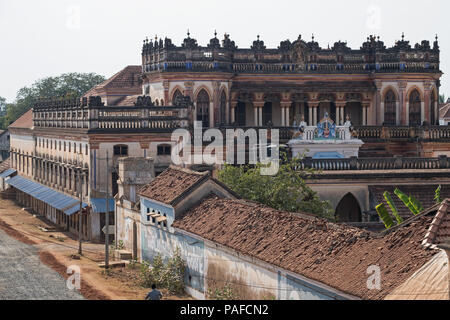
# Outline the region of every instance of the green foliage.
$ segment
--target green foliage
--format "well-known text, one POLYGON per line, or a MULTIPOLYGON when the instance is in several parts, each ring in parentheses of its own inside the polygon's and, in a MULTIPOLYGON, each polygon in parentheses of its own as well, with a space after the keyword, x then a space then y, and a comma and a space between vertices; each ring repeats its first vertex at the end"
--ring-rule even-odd
POLYGON ((434 201, 438 204, 440 204, 443 200, 441 196, 441 185, 439 185, 439 186, 435 191, 434 201))
POLYGON ((39 98, 77 97, 82 95, 96 85, 104 81, 105 77, 92 73, 67 73, 57 77, 48 77, 37 81, 30 86, 21 88, 18 92, 14 103, 6 104, 6 115, 0 118, 0 129, 5 129, 33 106, 34 101, 39 98))
POLYGON ((387 209, 384 204, 378 204, 380 205, 376 206, 376 210, 379 216, 383 222, 386 228, 387 229, 391 228, 394 224, 394 223, 391 216, 389 214, 387 209))
POLYGON ((236 298, 231 285, 227 284, 221 288, 217 288, 213 290, 209 289, 208 290, 208 298, 212 300, 235 300, 236 298))
POLYGON ((444 94, 440 94, 439 97, 439 103, 445 103, 446 101, 445 95, 444 94))
POLYGON ((293 212, 305 212, 314 214, 320 217, 332 220, 334 219, 332 208, 329 202, 321 200, 313 190, 306 184, 305 180, 316 171, 312 169, 301 170, 296 168, 300 168, 300 159, 287 160, 284 155, 283 161, 280 161, 279 172, 274 176, 261 175, 260 170, 265 165, 259 164, 252 166, 235 166, 226 164, 219 173, 219 180, 226 184, 226 185, 245 199, 258 202, 278 210, 293 212))
POLYGON ((160 254, 156 255, 151 265, 149 262, 144 261, 141 266, 140 279, 142 285, 149 288, 153 283, 159 287, 167 289, 172 294, 180 294, 184 292, 185 283, 184 282, 186 264, 181 256, 179 248, 177 248, 172 257, 168 259, 166 264, 160 254))
POLYGON ((383 195, 390 208, 392 213, 396 219, 397 223, 397 224, 401 224, 403 221, 402 217, 398 214, 398 211, 394 202, 393 201, 389 192, 385 191, 383 195))
POLYGON ((398 197, 413 214, 416 215, 420 213, 423 209, 423 208, 419 201, 414 198, 415 197, 409 196, 408 196, 401 191, 397 187, 394 192, 398 197), (422 210, 418 210, 421 209, 422 207, 422 210))

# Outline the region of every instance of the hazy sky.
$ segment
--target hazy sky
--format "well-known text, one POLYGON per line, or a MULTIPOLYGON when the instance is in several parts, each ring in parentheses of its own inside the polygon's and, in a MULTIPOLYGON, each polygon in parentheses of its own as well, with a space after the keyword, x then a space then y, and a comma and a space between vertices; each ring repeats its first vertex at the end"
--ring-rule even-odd
MULTIPOLYGON (((322 48, 339 40, 348 42, 350 47, 358 49, 369 34, 378 34, 387 46, 392 46, 403 32, 412 45, 425 39, 433 42, 437 32, 441 49, 441 70, 445 73, 450 72, 450 31, 449 20, 450 5, 448 0, 392 0, 290 1, 284 0, 260 1, 228 0, 224 1, 206 0, 125 1, 105 0, 0 0, 0 95, 10 101, 14 100, 17 90, 43 77, 69 72, 95 72, 108 77, 127 65, 140 64, 140 53, 143 39, 147 36, 168 36, 179 46, 189 27, 192 36, 202 45, 207 44, 216 28, 221 40, 226 31, 239 47, 249 47, 259 33, 268 47, 277 47, 280 41, 286 39, 295 40, 300 33, 308 42, 313 32, 322 48)), ((443 75, 441 92, 450 95, 450 77, 443 75)))

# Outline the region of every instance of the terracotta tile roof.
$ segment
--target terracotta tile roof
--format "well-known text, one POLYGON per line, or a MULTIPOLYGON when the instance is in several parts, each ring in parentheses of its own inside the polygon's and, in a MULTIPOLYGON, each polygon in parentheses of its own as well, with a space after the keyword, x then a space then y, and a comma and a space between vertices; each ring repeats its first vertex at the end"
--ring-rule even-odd
POLYGON ((443 243, 449 239, 450 239, 450 200, 448 198, 442 202, 430 226, 423 242, 423 246, 433 246, 443 243))
POLYGON ((206 199, 173 223, 173 227, 183 230, 250 256, 333 287, 343 292, 365 299, 382 299, 424 265, 437 251, 424 248, 422 242, 433 217, 425 215, 420 216, 391 232, 380 234, 374 234, 358 229, 342 225, 338 225, 316 218, 278 211, 252 202, 211 197, 206 199), (367 268, 376 264, 382 269, 382 290, 368 290, 367 285, 367 268))
POLYGON ((181 198, 185 196, 190 189, 199 183, 208 179, 209 175, 207 172, 201 173, 173 166, 171 166, 158 176, 150 183, 138 190, 140 195, 166 204, 173 205, 181 198))
POLYGON ((105 91, 108 91, 108 89, 134 89, 136 95, 142 92, 141 84, 142 66, 127 66, 122 70, 117 73, 102 83, 94 87, 85 94, 86 97, 91 96, 99 95, 105 91))
POLYGON ((115 105, 120 106, 135 106, 135 102, 136 102, 138 97, 142 95, 137 94, 139 95, 134 95, 126 96, 115 102, 115 105))
POLYGON ((7 159, 0 163, 0 173, 1 173, 10 168, 10 158, 7 158, 7 159))
POLYGON ((442 104, 439 109, 439 118, 442 119, 446 118, 450 118, 450 103, 444 103, 446 104, 442 104))
MULTIPOLYGON (((394 193, 394 191, 397 187, 403 192, 408 195, 411 195, 421 202, 424 208, 429 208, 436 204, 434 199, 435 191, 439 185, 409 185, 395 186, 389 185, 391 186, 369 186, 369 192, 371 199, 371 206, 374 207, 380 203, 384 203, 388 209, 388 205, 383 195, 386 190, 390 193, 400 215, 405 219, 412 217, 412 213, 394 193)), ((442 185, 441 194, 441 198, 450 198, 450 185, 442 185)))
POLYGON ((12 128, 32 128, 33 126, 32 110, 30 109, 13 123, 8 127, 12 128))

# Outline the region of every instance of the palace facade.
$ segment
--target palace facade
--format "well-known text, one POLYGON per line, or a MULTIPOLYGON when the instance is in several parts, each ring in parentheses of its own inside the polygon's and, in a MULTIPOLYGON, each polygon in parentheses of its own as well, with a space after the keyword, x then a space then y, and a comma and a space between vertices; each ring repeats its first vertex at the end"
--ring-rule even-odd
POLYGON ((144 40, 142 52, 143 92, 162 104, 170 104, 177 95, 188 94, 195 103, 195 119, 203 121, 204 127, 210 127, 234 124, 241 126, 266 126, 287 127, 300 122, 303 116, 308 125, 315 125, 327 112, 337 124, 342 124, 348 115, 354 125, 388 125, 419 126, 423 124, 438 124, 438 110, 439 80, 442 74, 439 67, 440 53, 437 37, 432 46, 427 39, 413 46, 403 38, 388 48, 379 37, 371 36, 357 49, 350 49, 345 42, 338 41, 330 48, 321 48, 313 37, 308 43, 299 36, 295 41, 284 40, 277 48, 267 48, 259 35, 250 48, 238 48, 228 35, 220 42, 216 34, 206 46, 201 46, 188 34, 180 46, 174 45, 170 39, 144 40))

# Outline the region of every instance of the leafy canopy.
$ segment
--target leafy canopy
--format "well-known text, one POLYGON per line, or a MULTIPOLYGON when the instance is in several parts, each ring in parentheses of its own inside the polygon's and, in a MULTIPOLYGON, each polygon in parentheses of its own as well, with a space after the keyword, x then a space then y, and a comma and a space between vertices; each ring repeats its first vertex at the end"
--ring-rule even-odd
POLYGON ((300 159, 287 160, 286 157, 280 164, 279 172, 274 176, 265 176, 260 174, 260 170, 263 166, 261 163, 254 166, 235 166, 226 164, 219 173, 219 180, 224 183, 243 198, 249 200, 261 203, 278 210, 293 212, 304 212, 313 214, 330 220, 334 220, 331 205, 326 201, 322 201, 315 192, 307 185, 305 180, 315 172, 313 169, 300 169, 300 159))
POLYGON ((56 77, 47 77, 37 81, 30 86, 21 88, 17 93, 16 99, 14 103, 6 104, 6 115, 0 118, 0 128, 5 129, 33 106, 34 101, 39 98, 43 98, 74 97, 81 96, 93 87, 106 79, 103 76, 92 73, 67 73, 56 77))

